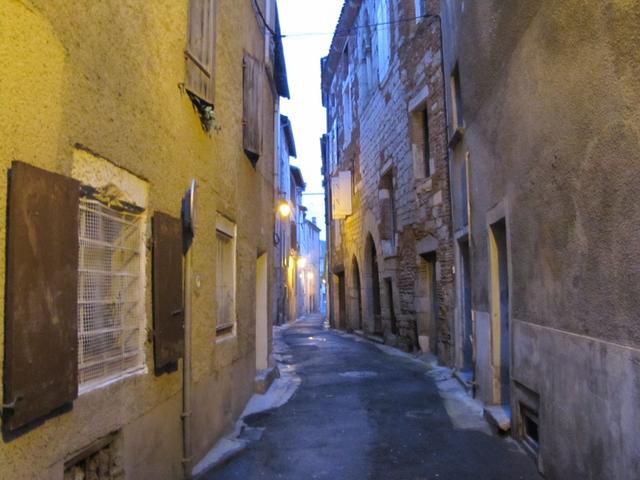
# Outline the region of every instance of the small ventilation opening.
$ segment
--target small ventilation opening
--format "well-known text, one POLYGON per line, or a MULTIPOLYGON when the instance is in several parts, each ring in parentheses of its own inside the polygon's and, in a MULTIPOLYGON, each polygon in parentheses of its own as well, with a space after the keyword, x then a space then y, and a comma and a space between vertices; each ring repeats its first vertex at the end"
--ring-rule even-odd
POLYGON ((537 454, 539 449, 539 439, 538 414, 526 406, 521 404, 520 408, 521 414, 521 430, 522 440, 524 444, 532 453, 537 454))
POLYGON ((120 447, 120 438, 118 434, 114 433, 93 443, 78 453, 74 455, 65 463, 64 480, 76 480, 81 479, 86 480, 90 479, 95 480, 123 480, 125 475, 121 464, 120 447))

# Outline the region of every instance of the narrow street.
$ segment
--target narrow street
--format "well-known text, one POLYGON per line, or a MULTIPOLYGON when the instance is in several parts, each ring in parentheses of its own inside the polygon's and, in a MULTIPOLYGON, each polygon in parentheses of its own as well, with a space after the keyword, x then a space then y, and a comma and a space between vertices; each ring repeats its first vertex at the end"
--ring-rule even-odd
POLYGON ((257 429, 264 429, 260 438, 224 467, 210 472, 202 478, 214 480, 251 479, 396 479, 401 480, 436 479, 493 479, 498 480, 539 479, 534 462, 514 441, 493 436, 476 411, 472 415, 462 401, 454 398, 446 406, 436 382, 451 381, 444 374, 439 379, 427 365, 356 337, 324 329, 321 318, 317 316, 309 320, 298 321, 283 332, 287 350, 282 357, 302 379, 301 385, 290 401, 280 408, 246 417, 244 422, 257 429))

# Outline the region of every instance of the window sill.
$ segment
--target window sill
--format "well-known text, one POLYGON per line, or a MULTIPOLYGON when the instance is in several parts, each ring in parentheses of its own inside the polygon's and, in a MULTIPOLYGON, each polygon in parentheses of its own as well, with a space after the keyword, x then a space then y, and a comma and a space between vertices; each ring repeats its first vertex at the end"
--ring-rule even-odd
POLYGON ((141 366, 131 370, 106 379, 101 381, 98 381, 79 386, 78 391, 79 396, 100 390, 101 390, 114 384, 125 380, 132 377, 144 375, 148 374, 148 369, 146 365, 145 366, 141 366))
POLYGON ((227 332, 224 329, 220 332, 216 331, 216 338, 215 343, 218 344, 223 344, 233 340, 237 338, 236 332, 234 327, 233 331, 227 332))

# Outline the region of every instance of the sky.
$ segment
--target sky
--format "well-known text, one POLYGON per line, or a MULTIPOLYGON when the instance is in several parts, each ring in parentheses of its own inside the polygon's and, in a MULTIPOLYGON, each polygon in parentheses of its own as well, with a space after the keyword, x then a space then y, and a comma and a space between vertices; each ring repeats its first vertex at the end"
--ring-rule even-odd
MULTIPOLYGON (((320 74, 320 58, 327 55, 342 5, 344 0, 277 0, 284 48, 291 99, 281 101, 281 112, 291 120, 297 152, 297 159, 291 159, 292 164, 301 168, 306 185, 306 193, 323 193, 322 187, 320 138, 326 131, 326 114, 321 102, 320 74)), ((318 226, 322 229, 321 238, 325 239, 324 224, 324 195, 303 195, 303 203, 309 210, 306 218, 316 217, 318 226)))

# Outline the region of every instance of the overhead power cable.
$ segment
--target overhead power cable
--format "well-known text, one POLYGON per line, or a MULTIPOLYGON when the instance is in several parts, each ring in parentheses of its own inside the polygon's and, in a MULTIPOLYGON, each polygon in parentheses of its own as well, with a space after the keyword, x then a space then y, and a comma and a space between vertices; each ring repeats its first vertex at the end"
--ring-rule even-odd
POLYGON ((282 34, 280 38, 290 38, 310 36, 333 36, 336 38, 340 38, 349 37, 357 35, 358 30, 364 29, 375 28, 394 25, 397 24, 409 22, 414 22, 422 18, 429 18, 435 16, 427 14, 419 16, 407 18, 403 18, 387 22, 373 23, 353 26, 348 29, 336 30, 333 32, 304 32, 288 34, 282 34))
POLYGON ((427 18, 435 16, 428 14, 412 17, 399 19, 387 22, 373 23, 362 25, 355 25, 348 29, 336 30, 333 32, 304 32, 288 34, 282 34, 278 35, 268 23, 257 1, 258 0, 253 0, 254 5, 262 22, 264 27, 274 38, 278 37, 282 39, 287 38, 292 38, 310 36, 334 36, 334 38, 342 38, 354 36, 358 33, 358 30, 388 26, 409 22, 414 22, 422 18, 427 18))
MULTIPOLYGON (((262 11, 257 1, 258 0, 253 0, 253 3, 263 24, 265 28, 265 29, 269 31, 273 37, 277 37, 278 35, 271 27, 266 20, 262 11)), ((279 36, 282 37, 282 35, 279 36)))

